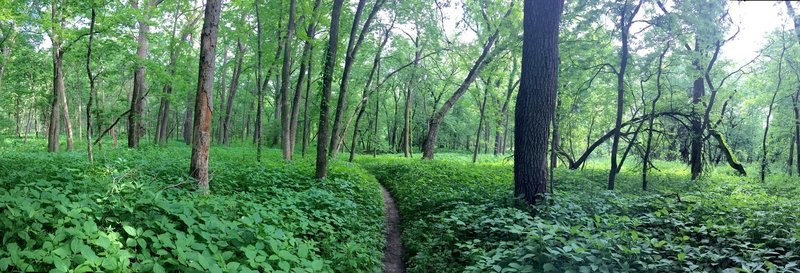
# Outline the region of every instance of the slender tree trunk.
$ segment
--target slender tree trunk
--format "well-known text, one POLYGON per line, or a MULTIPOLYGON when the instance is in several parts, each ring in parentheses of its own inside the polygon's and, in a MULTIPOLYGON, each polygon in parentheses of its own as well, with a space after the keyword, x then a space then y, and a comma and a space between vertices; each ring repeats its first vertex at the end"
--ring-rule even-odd
POLYGON ((86 129, 87 151, 88 158, 90 163, 93 163, 92 136, 91 134, 92 122, 91 115, 93 103, 95 96, 95 80, 91 70, 91 60, 92 46, 96 16, 96 11, 94 6, 92 6, 88 41, 87 46, 86 66, 87 76, 90 85, 88 102, 86 108, 86 120, 87 124, 86 129))
POLYGON ((487 63, 491 61, 490 52, 497 39, 499 34, 499 30, 496 30, 492 36, 491 35, 485 44, 484 44, 482 52, 471 68, 468 74, 461 84, 451 97, 438 109, 428 123, 428 129, 423 148, 423 159, 433 159, 436 145, 438 130, 439 126, 449 111, 466 91, 467 91, 472 82, 475 80, 482 69, 487 63))
POLYGON ((615 184, 615 180, 618 168, 617 154, 620 136, 620 132, 622 125, 624 102, 624 81, 629 55, 628 43, 630 26, 642 3, 642 0, 640 0, 638 4, 634 7, 632 12, 628 15, 628 5, 627 1, 620 11, 619 22, 619 27, 621 30, 621 40, 622 46, 620 50, 620 64, 617 73, 617 105, 616 118, 613 136, 613 140, 611 150, 611 167, 609 172, 608 185, 608 190, 614 190, 615 184))
POLYGON ((554 113, 557 93, 559 56, 558 49, 558 29, 564 2, 563 0, 525 0, 524 4, 522 66, 520 89, 517 97, 515 113, 514 156, 514 176, 515 182, 514 193, 516 197, 524 199, 528 204, 536 203, 546 191, 548 178, 547 167, 546 163, 550 123, 554 113))
POLYGON ((408 86, 406 88, 406 99, 404 111, 404 125, 402 133, 402 149, 405 157, 411 157, 411 128, 412 110, 414 98, 414 84, 416 80, 416 74, 421 56, 422 52, 422 49, 419 44, 418 38, 415 42, 416 49, 415 53, 414 66, 408 86))
POLYGON ((310 94, 312 78, 313 63, 311 60, 313 59, 313 44, 308 45, 312 48, 309 49, 311 52, 308 60, 307 61, 308 69, 307 74, 308 80, 306 81, 305 96, 303 114, 303 129, 302 152, 302 156, 305 157, 309 141, 310 129, 310 123, 308 109, 309 102, 310 98, 310 94))
MULTIPOLYGON (((647 192, 647 175, 651 162, 650 156, 651 156, 654 121, 654 117, 652 114, 648 120, 647 138, 642 161, 642 190, 647 192)), ((655 113, 658 100, 660 99, 662 92, 661 79, 663 71, 663 60, 671 45, 667 44, 667 45, 659 56, 657 67, 656 84, 656 89, 657 93, 651 103, 651 114, 655 113)))
MULTIPOLYGON (((353 162, 355 153, 356 142, 358 138, 359 129, 359 125, 367 107, 368 99, 372 92, 370 88, 375 74, 380 72, 380 68, 382 51, 387 43, 390 35, 390 31, 393 26, 386 29, 383 36, 383 39, 376 53, 365 87, 363 91, 361 104, 358 111, 354 126, 349 158, 349 162, 353 162)), ((342 138, 344 138, 343 134, 342 138)))
POLYGON ((217 32, 221 10, 221 0, 206 0, 204 20, 201 37, 198 79, 196 98, 192 148, 191 164, 189 170, 190 176, 198 180, 198 188, 203 194, 208 194, 209 190, 208 164, 209 152, 211 137, 210 133, 213 109, 211 105, 211 97, 213 94, 213 86, 215 62, 214 62, 217 40, 217 32))
POLYGON ((258 85, 257 100, 257 108, 255 121, 254 138, 257 149, 257 161, 261 162, 262 148, 263 143, 262 138, 262 123, 264 96, 264 92, 266 81, 261 85, 262 77, 261 73, 262 67, 262 31, 260 11, 260 0, 255 0, 254 2, 256 15, 257 41, 257 52, 256 81, 256 85, 258 85))
POLYGON ((475 149, 473 154, 472 163, 476 163, 477 161, 478 152, 480 144, 480 136, 482 129, 484 121, 485 113, 485 109, 487 98, 489 95, 489 88, 487 85, 485 88, 483 100, 481 105, 480 106, 480 114, 477 132, 476 136, 475 149))
MULTIPOLYGON (((163 145, 167 142, 168 138, 167 132, 169 116, 169 100, 167 96, 172 93, 172 85, 170 81, 167 81, 163 88, 163 93, 166 95, 161 97, 157 122, 155 142, 156 144, 163 145)), ((177 48, 175 41, 180 8, 180 4, 176 6, 170 39, 170 47, 168 68, 168 72, 171 79, 175 77, 175 70, 177 55, 177 48)))
MULTIPOLYGON (((293 99, 292 104, 292 111, 290 119, 290 138, 290 150, 294 151, 297 138, 297 132, 300 103, 302 93, 307 69, 311 61, 311 55, 313 48, 312 42, 315 35, 318 18, 318 9, 321 3, 321 0, 315 0, 314 7, 312 13, 312 18, 306 30, 306 37, 310 38, 304 42, 303 53, 300 62, 300 66, 293 99)), ((308 94, 306 94, 304 107, 304 128, 302 149, 301 153, 304 158, 307 143, 305 131, 307 128, 306 115, 308 99, 308 94)), ((309 73, 308 77, 308 81, 311 82, 311 76, 309 73)), ((306 88, 306 93, 309 91, 306 88)))
POLYGON ((798 105, 798 100, 800 100, 800 87, 793 97, 793 107, 795 119, 795 132, 794 137, 795 144, 794 146, 796 150, 795 151, 797 171, 798 176, 800 176, 800 108, 798 105))
POLYGON ((782 81, 782 65, 784 54, 786 50, 786 45, 784 44, 781 51, 779 59, 778 68, 777 82, 776 87, 768 107, 768 111, 766 119, 766 123, 762 140, 762 155, 760 169, 760 179, 763 184, 765 181, 766 171, 768 163, 767 158, 767 139, 770 126, 773 109, 774 104, 781 87, 782 81))
POLYGON ((332 158, 336 158, 339 149, 340 135, 342 119, 346 106, 347 97, 346 93, 349 83, 349 77, 359 49, 377 13, 385 2, 385 0, 377 0, 374 5, 367 19, 359 32, 357 32, 358 26, 360 19, 366 0, 359 0, 349 38, 347 50, 345 56, 345 63, 340 84, 338 100, 332 129, 329 154, 332 158), (358 37, 356 41, 356 33, 358 33, 358 37))
MULTIPOLYGON (((219 96, 219 103, 217 103, 218 107, 217 111, 220 113, 218 123, 215 131, 212 125, 213 135, 216 140, 217 145, 222 144, 223 133, 223 126, 225 115, 224 116, 226 104, 225 99, 226 95, 225 93, 227 81, 227 73, 226 68, 228 65, 228 50, 227 46, 223 43, 222 54, 223 58, 219 69, 220 75, 220 81, 219 88, 217 88, 219 96)), ((213 100, 211 104, 213 105, 213 100)))
POLYGON ((281 135, 282 139, 281 143, 284 160, 292 160, 293 152, 291 128, 291 116, 288 97, 289 97, 289 80, 291 71, 292 41, 295 29, 295 12, 296 0, 290 0, 289 19, 287 26, 287 35, 285 41, 284 40, 285 45, 282 69, 281 78, 281 86, 280 90, 281 96, 280 104, 281 120, 281 135))
POLYGON ((242 70, 242 66, 244 51, 245 50, 240 37, 237 40, 237 50, 235 59, 236 63, 235 69, 231 79, 230 88, 228 93, 227 104, 225 108, 225 113, 224 118, 222 124, 222 143, 225 145, 229 145, 229 138, 232 130, 231 125, 233 104, 237 90, 238 90, 239 80, 242 70))
POLYGON ((333 4, 331 16, 330 32, 323 73, 322 96, 320 106, 320 111, 319 126, 317 138, 318 143, 317 147, 316 170, 316 178, 326 178, 328 171, 328 120, 329 104, 331 93, 332 78, 336 61, 336 55, 338 48, 338 42, 340 18, 343 0, 333 0, 333 4))

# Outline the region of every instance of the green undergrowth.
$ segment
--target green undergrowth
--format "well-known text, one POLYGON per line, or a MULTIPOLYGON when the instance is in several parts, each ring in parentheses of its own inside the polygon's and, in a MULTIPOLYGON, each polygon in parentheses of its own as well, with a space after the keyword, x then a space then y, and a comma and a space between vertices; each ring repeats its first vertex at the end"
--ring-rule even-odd
POLYGON ((618 177, 617 191, 605 191, 607 171, 589 166, 584 170, 557 169, 555 178, 556 194, 548 198, 544 205, 531 209, 517 206, 510 198, 513 192, 513 176, 511 164, 499 161, 475 165, 461 161, 425 161, 387 156, 360 158, 359 163, 375 175, 392 193, 397 201, 402 220, 403 240, 407 250, 408 272, 799 272, 797 263, 800 259, 800 207, 797 197, 800 192, 796 178, 774 176, 765 185, 747 178, 728 175, 726 171, 714 171, 694 183, 687 179, 686 167, 677 163, 663 162, 657 164, 661 170, 653 170, 650 181, 651 191, 641 191, 641 174, 636 169, 623 170, 618 177))
POLYGON ((4 248, 0 249, 0 271, 59 272, 380 272, 383 243, 383 207, 379 188, 374 178, 355 164, 332 163, 330 177, 322 181, 313 178, 313 162, 301 159, 293 163, 284 163, 277 151, 267 151, 262 164, 257 164, 253 147, 237 148, 212 147, 210 164, 211 176, 211 195, 198 195, 187 175, 190 148, 181 144, 164 148, 145 146, 139 150, 115 149, 97 152, 94 166, 89 165, 83 152, 57 153, 0 151, 0 231, 4 248))

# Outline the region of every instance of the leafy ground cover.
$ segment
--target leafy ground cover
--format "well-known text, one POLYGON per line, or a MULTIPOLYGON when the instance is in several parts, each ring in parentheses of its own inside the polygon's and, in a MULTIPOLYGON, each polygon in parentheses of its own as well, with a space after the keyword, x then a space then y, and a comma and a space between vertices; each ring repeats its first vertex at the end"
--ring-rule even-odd
POLYGON ((800 203, 796 198, 800 192, 797 181, 775 175, 765 185, 750 179, 730 175, 725 171, 713 172, 697 182, 687 181, 686 167, 672 163, 659 163, 660 171, 653 171, 650 184, 654 189, 648 192, 640 191, 640 174, 637 170, 621 171, 616 192, 604 191, 607 171, 589 166, 584 170, 571 171, 559 169, 556 173, 556 194, 547 200, 545 205, 529 210, 517 206, 509 198, 513 190, 512 170, 509 163, 502 160, 476 165, 453 159, 460 155, 436 155, 449 160, 429 162, 399 158, 395 156, 364 157, 358 161, 382 182, 396 198, 403 223, 403 238, 408 256, 408 272, 794 272, 799 272, 797 262, 800 258, 800 203))
POLYGON ((140 150, 113 149, 97 152, 95 165, 89 165, 82 153, 60 153, 24 152, 24 146, 0 151, 0 229, 4 248, 0 249, 0 272, 22 271, 79 272, 100 271, 117 272, 379 272, 381 268, 384 217, 380 189, 374 178, 355 164, 334 163, 330 178, 321 182, 313 178, 313 164, 308 159, 285 164, 277 151, 267 151, 263 164, 256 164, 252 148, 211 148, 211 195, 196 195, 186 175, 190 149, 182 144, 169 147, 145 147, 140 150))

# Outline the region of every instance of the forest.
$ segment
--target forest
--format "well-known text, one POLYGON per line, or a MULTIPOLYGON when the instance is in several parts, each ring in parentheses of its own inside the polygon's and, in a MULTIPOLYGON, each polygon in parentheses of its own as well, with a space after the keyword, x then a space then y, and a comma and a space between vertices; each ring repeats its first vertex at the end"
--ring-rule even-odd
POLYGON ((0 272, 727 272, 800 272, 800 13, 800 3, 792 1, 647 0, 0 0, 0 238, 0 272))

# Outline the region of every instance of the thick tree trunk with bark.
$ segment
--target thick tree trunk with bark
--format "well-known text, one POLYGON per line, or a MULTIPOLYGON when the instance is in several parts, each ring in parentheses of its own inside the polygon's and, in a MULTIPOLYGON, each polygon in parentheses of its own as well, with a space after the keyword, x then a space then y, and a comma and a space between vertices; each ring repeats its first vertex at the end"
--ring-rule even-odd
POLYGON ((333 0, 333 4, 331 16, 330 32, 329 36, 328 47, 326 51, 323 74, 322 95, 320 106, 320 112, 319 125, 317 139, 316 177, 321 178, 327 177, 328 169, 328 124, 329 104, 331 93, 331 87, 333 79, 334 66, 336 61, 336 55, 338 48, 339 24, 343 0, 333 0))
POLYGON ((514 143, 515 147, 514 162, 515 196, 523 199, 529 204, 535 204, 546 192, 548 177, 546 161, 547 155, 549 128, 555 109, 558 79, 558 67, 559 63, 558 46, 559 23, 564 4, 564 0, 525 0, 523 25, 524 31, 521 80, 519 93, 517 97, 515 113, 515 126, 514 143))
POLYGON ((210 132, 212 115, 213 109, 211 103, 211 97, 213 94, 213 86, 215 62, 214 62, 217 40, 217 33, 221 9, 221 0, 207 0, 205 8, 204 21, 201 36, 199 67, 195 109, 191 163, 189 170, 190 176, 197 180, 200 192, 207 194, 209 190, 208 161, 211 136, 210 132))

